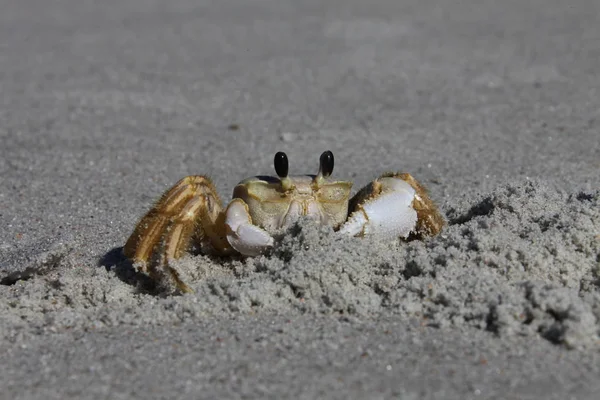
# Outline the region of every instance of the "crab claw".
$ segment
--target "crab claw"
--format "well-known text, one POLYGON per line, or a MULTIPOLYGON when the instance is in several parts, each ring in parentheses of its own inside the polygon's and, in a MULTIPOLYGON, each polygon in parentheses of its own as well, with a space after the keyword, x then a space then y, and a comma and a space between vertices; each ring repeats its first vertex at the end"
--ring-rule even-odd
POLYGON ((247 204, 241 199, 234 199, 227 208, 225 220, 227 240, 234 249, 243 255, 248 256, 258 256, 272 246, 274 241, 271 235, 263 229, 253 224, 249 213, 247 204))
POLYGON ((417 192, 411 185, 401 178, 394 176, 384 176, 374 181, 358 193, 355 203, 351 208, 352 212, 347 221, 342 226, 339 232, 351 236, 375 236, 385 239, 406 238, 416 230, 418 217, 417 212, 412 206, 417 192))

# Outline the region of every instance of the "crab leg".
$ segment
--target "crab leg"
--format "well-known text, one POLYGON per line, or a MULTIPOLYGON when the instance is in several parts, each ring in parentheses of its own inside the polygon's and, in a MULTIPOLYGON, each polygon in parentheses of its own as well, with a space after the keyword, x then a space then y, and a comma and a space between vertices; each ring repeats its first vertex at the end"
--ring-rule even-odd
POLYGON ((252 223, 252 219, 249 213, 248 206, 242 199, 236 198, 227 207, 225 220, 227 240, 233 248, 243 255, 248 256, 256 256, 262 253, 268 248, 273 246, 273 238, 268 232, 252 223))
POLYGON ((217 252, 223 253, 231 248, 225 239, 222 206, 213 184, 209 179, 203 176, 189 176, 184 178, 166 192, 162 196, 152 208, 139 222, 123 248, 124 255, 138 265, 141 271, 147 273, 152 277, 165 274, 170 275, 177 287, 185 293, 191 290, 182 282, 175 270, 169 267, 169 260, 180 258, 189 247, 194 239, 210 243, 217 252))
POLYGON ((348 221, 340 229, 340 233, 352 236, 374 236, 386 239, 402 238, 407 239, 411 234, 419 236, 438 234, 445 221, 442 217, 422 186, 410 174, 386 174, 377 179, 358 192, 350 202, 350 215, 348 221))

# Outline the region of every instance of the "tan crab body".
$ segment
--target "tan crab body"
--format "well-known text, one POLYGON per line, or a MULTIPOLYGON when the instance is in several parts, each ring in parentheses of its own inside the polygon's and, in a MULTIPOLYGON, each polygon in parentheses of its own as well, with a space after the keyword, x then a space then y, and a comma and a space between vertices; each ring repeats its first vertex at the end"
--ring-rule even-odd
POLYGON ((234 188, 233 199, 240 199, 248 205, 250 216, 254 224, 259 226, 271 233, 279 229, 289 226, 301 217, 306 217, 316 220, 322 224, 337 228, 347 220, 348 202, 352 183, 341 181, 326 182, 316 188, 314 184, 316 176, 289 176, 290 186, 287 190, 282 188, 280 179, 273 179, 269 177, 254 177, 243 180, 234 188))
POLYGON ((324 225, 330 226, 340 234, 352 236, 372 236, 385 240, 436 235, 443 228, 444 220, 422 186, 409 174, 384 174, 360 190, 354 197, 350 198, 351 182, 329 179, 333 168, 333 154, 328 151, 321 155, 318 175, 287 176, 288 162, 285 153, 278 152, 275 157, 275 167, 278 177, 256 176, 242 180, 234 189, 232 202, 224 209, 211 181, 203 176, 190 176, 183 179, 166 192, 137 225, 124 247, 124 254, 136 264, 140 270, 155 278, 167 275, 183 293, 192 290, 169 265, 169 261, 181 257, 195 241, 203 248, 209 247, 219 254, 226 255, 235 252, 247 256, 255 256, 263 253, 274 245, 273 234, 278 230, 289 226, 302 217, 310 218, 324 225))

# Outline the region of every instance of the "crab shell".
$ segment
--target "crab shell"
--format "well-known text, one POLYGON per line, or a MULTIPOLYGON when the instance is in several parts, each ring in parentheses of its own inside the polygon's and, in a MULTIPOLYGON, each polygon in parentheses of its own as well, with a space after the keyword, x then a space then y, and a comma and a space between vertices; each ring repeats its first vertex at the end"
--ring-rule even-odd
POLYGON ((285 186, 279 178, 267 176, 259 176, 247 178, 236 185, 233 192, 233 198, 242 200, 248 205, 248 212, 252 220, 253 224, 261 227, 270 233, 282 228, 287 227, 302 217, 308 217, 322 224, 338 229, 347 219, 350 194, 352 182, 323 179, 320 183, 315 175, 287 176, 285 186))

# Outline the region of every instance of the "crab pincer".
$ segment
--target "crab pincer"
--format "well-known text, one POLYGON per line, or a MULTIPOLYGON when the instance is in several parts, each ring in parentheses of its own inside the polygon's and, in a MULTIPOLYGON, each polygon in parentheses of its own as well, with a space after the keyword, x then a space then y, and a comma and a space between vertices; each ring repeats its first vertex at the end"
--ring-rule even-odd
POLYGON ((273 245, 273 237, 266 231, 258 226, 254 225, 248 209, 248 205, 240 199, 233 199, 229 205, 226 212, 226 223, 227 239, 230 245, 239 253, 246 256, 258 256, 273 245))
POLYGON ((445 222, 434 203, 429 198, 424 188, 409 174, 396 174, 391 173, 383 175, 363 188, 353 198, 350 202, 350 214, 348 220, 340 229, 340 233, 353 236, 370 236, 390 240, 397 238, 407 239, 413 237, 433 236, 439 233, 445 222))

